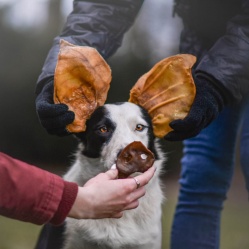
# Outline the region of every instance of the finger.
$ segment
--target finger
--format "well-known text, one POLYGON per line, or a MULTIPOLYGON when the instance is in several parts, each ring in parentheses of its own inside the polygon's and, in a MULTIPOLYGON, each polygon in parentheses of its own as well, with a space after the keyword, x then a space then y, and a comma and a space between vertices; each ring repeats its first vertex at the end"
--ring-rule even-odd
POLYGON ((116 169, 112 169, 108 170, 106 173, 105 171, 105 175, 107 178, 105 179, 108 179, 113 180, 117 178, 118 174, 118 170, 116 169))
POLYGON ((110 216, 112 217, 109 218, 121 218, 123 216, 123 212, 120 212, 116 213, 110 216))
POLYGON ((142 187, 141 187, 137 189, 131 193, 131 202, 140 198, 145 195, 146 191, 144 186, 142 187))
POLYGON ((195 129, 195 130, 188 132, 179 132, 173 131, 167 134, 164 138, 165 140, 172 141, 180 141, 194 137, 200 133, 198 132, 202 131, 199 129, 195 129))
POLYGON ((68 124, 72 123, 75 117, 74 113, 70 111, 67 112, 59 116, 51 117, 52 118, 41 119, 41 122, 44 127, 49 127, 51 131, 53 129, 58 129, 65 128, 68 124))
POLYGON ((169 125, 174 131, 190 131, 194 128, 192 127, 199 127, 202 122, 202 120, 203 119, 192 116, 187 116, 185 119, 181 120, 180 119, 172 121, 169 125))
POLYGON ((38 113, 41 118, 48 118, 52 117, 59 116, 67 112, 68 110, 68 106, 64 104, 51 104, 46 101, 41 101, 36 104, 36 108, 38 113))
POLYGON ((118 174, 118 170, 116 169, 111 169, 105 172, 106 173, 101 173, 96 176, 95 177, 90 179, 88 182, 89 185, 89 183, 98 182, 102 182, 108 180, 113 180, 117 178, 118 174))
MULTIPOLYGON (((140 187, 145 186, 152 178, 153 177, 156 170, 157 169, 153 166, 151 167, 146 171, 142 174, 139 175, 135 177, 140 184, 140 187)), ((137 184, 133 184, 135 185, 135 188, 137 188, 137 184)), ((134 183, 137 183, 134 180, 133 178, 134 183)))
POLYGON ((137 208, 139 206, 139 202, 140 201, 136 200, 132 202, 125 207, 124 210, 129 210, 137 208))

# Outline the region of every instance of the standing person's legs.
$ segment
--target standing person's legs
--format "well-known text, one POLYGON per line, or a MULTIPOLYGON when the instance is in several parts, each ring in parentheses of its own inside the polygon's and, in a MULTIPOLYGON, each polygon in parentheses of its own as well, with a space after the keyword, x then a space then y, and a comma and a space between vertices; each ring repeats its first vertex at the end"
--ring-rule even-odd
POLYGON ((219 248, 220 225, 220 216, 227 191, 230 185, 235 157, 235 149, 236 139, 239 128, 241 112, 239 108, 226 108, 213 123, 206 128, 197 136, 184 142, 184 155, 182 159, 182 166, 180 182, 181 185, 178 202, 173 223, 171 235, 171 249, 215 249, 219 248))
POLYGON ((240 153, 240 158, 242 170, 245 178, 247 191, 249 192, 249 100, 246 104, 243 122, 241 134, 240 153))

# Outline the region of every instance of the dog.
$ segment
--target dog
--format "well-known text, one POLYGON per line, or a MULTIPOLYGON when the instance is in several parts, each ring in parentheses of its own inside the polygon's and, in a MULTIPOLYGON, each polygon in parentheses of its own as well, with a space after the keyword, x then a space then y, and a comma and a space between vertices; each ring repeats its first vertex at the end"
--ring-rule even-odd
POLYGON ((135 209, 125 211, 122 218, 118 219, 94 219, 78 220, 67 218, 63 228, 53 227, 46 225, 38 243, 36 249, 113 249, 121 248, 128 249, 161 249, 162 228, 161 227, 161 206, 164 199, 163 193, 160 182, 160 175, 165 158, 157 139, 153 133, 151 119, 146 110, 135 104, 127 102, 122 103, 106 104, 95 110, 91 117, 87 122, 87 128, 85 132, 78 134, 79 144, 75 161, 64 177, 67 181, 73 181, 77 183, 81 186, 91 178, 102 172, 108 171, 115 162, 120 151, 133 141, 141 141, 148 149, 154 153, 155 159, 154 165, 157 169, 152 179, 146 186, 146 194, 139 201, 139 206, 135 209))
POLYGON ((145 187, 147 192, 139 201, 139 206, 134 209, 125 211, 120 219, 87 219, 77 220, 68 217, 62 227, 56 227, 46 225, 41 234, 36 249, 161 249, 162 232, 161 221, 162 212, 161 207, 164 197, 160 181, 160 176, 165 159, 164 155, 159 145, 159 138, 163 138, 171 129, 169 123, 175 119, 183 118, 187 115, 195 95, 195 89, 193 79, 191 75, 191 68, 196 59, 191 55, 178 55, 161 60, 148 72, 141 77, 131 90, 129 102, 105 104, 111 78, 111 70, 99 53, 93 48, 76 46, 67 42, 62 41, 55 73, 55 100, 59 103, 63 101, 75 110, 76 117, 74 122, 77 127, 79 121, 83 128, 80 132, 75 132, 75 136, 79 139, 79 145, 75 157, 75 161, 64 177, 68 181, 72 181, 82 186, 90 179, 100 173, 109 170, 116 161, 119 154, 125 147, 135 141, 139 141, 153 153, 155 157, 154 165, 157 169, 153 177, 145 187), (63 91, 56 91, 63 85, 63 91), (75 99, 75 104, 69 102, 75 99))

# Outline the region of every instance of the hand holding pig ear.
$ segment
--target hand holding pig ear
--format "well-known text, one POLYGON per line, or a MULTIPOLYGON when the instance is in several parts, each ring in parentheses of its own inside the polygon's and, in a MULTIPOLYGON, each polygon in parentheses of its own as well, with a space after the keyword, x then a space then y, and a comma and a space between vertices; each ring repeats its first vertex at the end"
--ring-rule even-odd
POLYGON ((69 110, 68 106, 64 104, 54 104, 53 98, 54 86, 53 78, 51 78, 48 83, 44 86, 42 90, 38 95, 36 99, 36 108, 38 116, 39 116, 40 122, 45 129, 46 129, 48 133, 53 135, 64 136, 70 134, 67 130, 66 127, 68 124, 72 123, 75 117, 75 116, 74 112, 70 111, 69 110))
POLYGON ((193 103, 188 115, 183 119, 174 120, 169 124, 173 131, 169 132, 164 138, 170 141, 175 141, 182 140, 193 137, 200 133, 200 131, 211 123, 218 115, 224 106, 225 99, 219 91, 219 90, 212 81, 211 79, 203 77, 204 76, 200 76, 195 78, 196 91, 196 95, 193 103))
POLYGON ((183 119, 187 116, 194 100, 196 92, 195 86, 191 71, 192 67, 196 61, 196 57, 189 54, 179 54, 164 59, 155 64, 150 71, 143 75, 137 82, 131 90, 129 101, 139 105, 146 109, 150 116, 152 121, 154 134, 156 137, 163 138, 173 129, 169 124, 174 120, 183 119))
POLYGON ((42 124, 48 133, 62 136, 67 134, 83 132, 86 128, 85 125, 86 121, 91 115, 97 107, 102 105, 105 103, 111 80, 111 72, 110 68, 100 54, 94 48, 86 46, 76 46, 64 40, 61 40, 57 63, 55 68, 54 77, 50 77, 41 89, 36 100, 36 106, 38 115, 42 124))

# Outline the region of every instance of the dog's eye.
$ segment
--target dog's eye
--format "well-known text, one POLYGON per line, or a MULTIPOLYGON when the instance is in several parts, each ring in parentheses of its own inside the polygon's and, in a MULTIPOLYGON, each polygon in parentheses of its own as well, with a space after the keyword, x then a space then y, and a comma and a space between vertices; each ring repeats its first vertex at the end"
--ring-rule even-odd
POLYGON ((108 128, 105 126, 103 126, 99 128, 99 130, 101 133, 105 133, 108 132, 108 128))
POLYGON ((145 126, 141 124, 137 124, 136 127, 136 129, 134 130, 139 131, 143 131, 145 127, 145 126))

